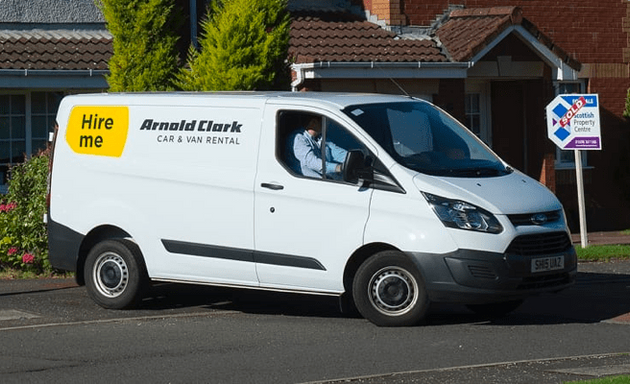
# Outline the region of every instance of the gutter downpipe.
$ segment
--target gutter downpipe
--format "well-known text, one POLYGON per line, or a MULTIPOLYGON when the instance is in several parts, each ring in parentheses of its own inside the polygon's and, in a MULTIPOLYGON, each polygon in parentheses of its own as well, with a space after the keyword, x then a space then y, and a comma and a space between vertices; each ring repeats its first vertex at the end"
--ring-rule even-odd
MULTIPOLYGON (((446 70, 451 69, 468 69, 475 65, 471 62, 382 62, 332 62, 292 64, 290 68, 295 74, 295 79, 291 83, 292 92, 296 92, 301 84, 305 81, 306 77, 305 72, 308 70, 314 70, 319 68, 323 69, 327 68, 332 69, 336 68, 351 69, 367 68, 372 69, 388 70, 395 69, 407 69, 438 68, 446 70)), ((440 78, 432 76, 427 78, 440 78)))
POLYGON ((304 82, 304 70, 308 68, 310 69, 314 68, 314 64, 312 63, 308 63, 304 64, 292 64, 291 67, 292 71, 294 71, 296 75, 296 79, 291 82, 291 90, 292 92, 296 92, 298 91, 298 87, 304 82))

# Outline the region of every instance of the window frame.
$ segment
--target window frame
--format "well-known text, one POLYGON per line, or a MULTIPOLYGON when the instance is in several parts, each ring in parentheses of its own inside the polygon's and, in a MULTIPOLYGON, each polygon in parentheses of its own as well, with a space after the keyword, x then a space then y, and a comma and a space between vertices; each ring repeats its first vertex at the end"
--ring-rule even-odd
MULTIPOLYGON (((25 131, 24 138, 24 153, 25 157, 20 161, 23 161, 32 156, 39 150, 44 150, 49 142, 51 132, 53 132, 55 120, 60 101, 68 93, 64 90, 58 89, 27 90, 13 89, 8 89, 0 92, 0 96, 7 96, 11 97, 20 96, 24 96, 24 127, 25 131), (33 117, 44 117, 46 121, 46 137, 33 137, 33 117), (33 94, 40 94, 44 94, 45 108, 44 112, 33 113, 33 94), (46 144, 41 148, 34 146, 34 140, 40 141, 43 139, 46 144), (49 105, 50 101, 50 94, 57 94, 55 105, 49 105), (50 124, 47 123, 50 119, 50 124)), ((5 173, 0 181, 0 194, 6 194, 8 191, 8 185, 4 180, 9 176, 5 173)), ((9 162, 4 162, 0 163, 1 167, 6 168, 6 173, 10 167, 19 163, 13 161, 13 157, 9 157, 9 162)), ((6 141, 12 142, 12 139, 3 139, 6 141)), ((11 150, 8 155, 11 156, 11 150)))
POLYGON ((492 148, 492 144, 491 97, 490 89, 491 83, 490 81, 472 80, 466 80, 465 98, 464 102, 465 106, 465 110, 466 126, 489 147, 492 148), (468 110, 469 103, 468 98, 472 96, 478 97, 478 111, 475 115, 479 117, 479 133, 475 132, 468 124, 469 116, 472 112, 468 110))
MULTIPOLYGON (((331 177, 324 172, 320 177, 314 177, 301 174, 293 170, 291 166, 286 160, 287 156, 286 149, 288 137, 297 129, 303 128, 304 123, 308 116, 316 116, 320 118, 322 123, 322 144, 325 144, 329 139, 329 130, 331 126, 344 131, 343 135, 350 137, 361 149, 367 156, 371 156, 371 151, 364 142, 357 137, 341 120, 322 113, 308 110, 282 109, 277 111, 276 116, 276 140, 275 157, 279 164, 291 175, 298 178, 348 184, 343 179, 331 177), (299 117, 300 122, 297 127, 287 129, 287 125, 291 126, 291 122, 283 122, 282 119, 285 113, 295 115, 294 118, 299 117)), ((327 160, 322 159, 322 169, 325 169, 327 160)), ((349 148, 340 147, 348 152, 349 148)), ((334 140, 333 143, 337 144, 334 140)))

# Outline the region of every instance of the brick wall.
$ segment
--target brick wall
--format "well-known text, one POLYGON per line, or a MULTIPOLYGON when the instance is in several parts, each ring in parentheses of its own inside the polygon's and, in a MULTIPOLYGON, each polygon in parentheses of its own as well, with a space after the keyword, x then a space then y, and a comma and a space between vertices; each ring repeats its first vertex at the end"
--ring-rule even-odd
POLYGON ((356 0, 352 2, 363 6, 364 10, 368 11, 371 15, 376 17, 380 21, 382 21, 388 25, 397 26, 402 25, 406 25, 407 23, 406 17, 402 9, 402 4, 405 0, 356 0))
MULTIPOLYGON (((628 32, 630 32, 630 2, 626 0, 600 0, 591 2, 572 0, 516 0, 509 2, 502 0, 402 0, 402 9, 410 25, 426 26, 447 11, 450 5, 462 5, 468 8, 482 8, 498 6, 518 6, 522 8, 524 16, 535 24, 546 34, 568 52, 584 63, 630 62, 630 48, 628 44, 628 32)), ((376 4, 379 0, 372 0, 376 4)))
POLYGON ((463 3, 463 1, 441 0, 431 1, 403 0, 403 5, 402 9, 408 21, 408 25, 427 26, 443 15, 449 8, 449 4, 458 4, 463 3))
POLYGON ((447 10, 450 5, 462 5, 468 8, 481 8, 511 5, 521 7, 525 18, 532 22, 556 44, 584 65, 579 77, 592 79, 589 92, 600 94, 602 105, 616 115, 621 116, 625 103, 625 89, 630 88, 630 0, 601 0, 590 2, 571 0, 515 0, 511 3, 504 0, 402 0, 403 4, 401 9, 410 25, 428 25, 447 10))

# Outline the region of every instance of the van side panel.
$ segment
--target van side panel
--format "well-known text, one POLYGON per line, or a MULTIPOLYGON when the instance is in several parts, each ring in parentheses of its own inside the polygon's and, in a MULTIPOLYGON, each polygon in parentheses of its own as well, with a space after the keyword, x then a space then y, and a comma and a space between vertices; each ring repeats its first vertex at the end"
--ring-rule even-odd
MULTIPOLYGON (((116 226, 127 232, 139 246, 144 256, 150 278, 246 285, 257 285, 254 262, 241 257, 253 251, 253 189, 261 116, 259 100, 253 100, 245 107, 235 107, 238 101, 214 99, 211 107, 203 104, 203 99, 180 98, 176 103, 164 97, 98 97, 85 100, 79 97, 69 99, 75 103, 62 110, 71 116, 63 121, 56 149, 54 173, 52 178, 51 219, 82 235, 101 225, 116 226), (128 111, 128 126, 120 154, 114 152, 103 154, 97 152, 97 143, 104 145, 111 141, 105 126, 93 128, 94 121, 107 121, 109 110, 123 104, 128 111), (217 246, 238 251, 213 257, 198 251, 217 246), (80 136, 92 135, 92 141, 85 139, 79 143, 80 136), (173 240, 188 246, 172 247, 173 240)), ((111 130, 121 129, 114 116, 111 130)))
MULTIPOLYGON (((389 244, 402 251, 420 251, 437 254, 442 254, 454 251, 458 248, 455 242, 421 196, 417 190, 411 189, 414 187, 408 185, 404 194, 380 190, 375 190, 372 199, 370 209, 370 219, 366 225, 365 236, 365 243, 382 243, 389 244), (391 230, 392 223, 396 223, 396 231, 391 230)), ((404 177, 397 178, 404 181, 404 177)))

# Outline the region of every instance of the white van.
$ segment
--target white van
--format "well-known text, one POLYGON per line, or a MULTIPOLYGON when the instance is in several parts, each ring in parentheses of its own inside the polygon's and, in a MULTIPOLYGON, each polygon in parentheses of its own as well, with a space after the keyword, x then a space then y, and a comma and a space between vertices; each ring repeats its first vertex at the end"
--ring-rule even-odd
POLYGON ((459 302, 480 313, 499 315, 512 311, 529 295, 562 290, 575 282, 577 262, 561 204, 543 185, 507 165, 455 119, 428 102, 408 97, 385 95, 256 92, 252 93, 188 93, 76 95, 64 98, 59 109, 50 186, 48 222, 51 264, 56 268, 75 272, 95 302, 106 308, 126 308, 138 304, 148 282, 176 282, 338 296, 344 304, 353 304, 365 318, 383 327, 418 324, 431 302, 459 302), (324 147, 328 154, 306 167, 304 143, 311 145, 310 155, 324 147), (319 134, 308 130, 313 120, 321 125, 319 134))

